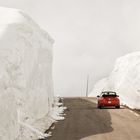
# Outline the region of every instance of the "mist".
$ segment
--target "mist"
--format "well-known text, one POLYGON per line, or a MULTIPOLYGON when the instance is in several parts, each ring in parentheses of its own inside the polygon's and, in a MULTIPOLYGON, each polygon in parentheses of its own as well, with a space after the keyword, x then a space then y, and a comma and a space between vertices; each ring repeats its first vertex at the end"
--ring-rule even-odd
POLYGON ((96 82, 100 79, 109 75, 112 70, 115 63, 116 58, 131 52, 140 50, 140 11, 139 7, 140 5, 140 1, 136 0, 135 1, 129 0, 58 0, 21 0, 23 1, 15 0, 3 0, 5 1, 0 0, 0 6, 5 7, 16 8, 21 9, 27 13, 43 28, 52 36, 55 41, 54 48, 54 60, 53 69, 54 85, 55 95, 66 96, 85 96, 86 90, 87 75, 89 75, 89 93, 93 87, 96 82))

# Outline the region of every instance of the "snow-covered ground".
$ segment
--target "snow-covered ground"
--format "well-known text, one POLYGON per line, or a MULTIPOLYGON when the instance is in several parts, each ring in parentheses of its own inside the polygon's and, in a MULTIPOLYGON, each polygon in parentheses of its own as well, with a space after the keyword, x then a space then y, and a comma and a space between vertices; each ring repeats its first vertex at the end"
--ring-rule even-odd
POLYGON ((101 91, 106 90, 111 90, 116 91, 119 95, 122 103, 132 108, 135 108, 140 109, 140 52, 133 52, 135 53, 131 53, 117 59, 114 70, 112 72, 109 77, 106 78, 98 82, 94 87, 92 91, 89 96, 95 96, 101 93, 101 91))
POLYGON ((65 119, 58 115, 63 112, 63 108, 58 108, 54 101, 53 92, 52 69, 52 48, 54 40, 50 36, 47 32, 41 29, 31 18, 21 11, 13 9, 5 8, 0 8, 0 140, 28 140, 35 139, 46 136, 43 132, 57 119, 65 119))

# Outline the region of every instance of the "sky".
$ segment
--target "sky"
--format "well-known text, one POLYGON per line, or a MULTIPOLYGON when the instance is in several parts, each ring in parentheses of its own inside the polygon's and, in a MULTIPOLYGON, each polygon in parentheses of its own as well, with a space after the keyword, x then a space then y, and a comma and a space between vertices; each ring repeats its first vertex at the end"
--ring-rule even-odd
POLYGON ((89 75, 89 92, 91 91, 95 83, 99 80, 109 75, 113 68, 117 58, 128 53, 140 50, 140 0, 73 0, 0 0, 0 6, 12 8, 21 9, 26 13, 31 16, 34 21, 35 21, 51 35, 55 42, 53 49, 54 56, 53 63, 53 73, 54 87, 55 95, 66 96, 86 96, 86 91, 87 75, 89 75))

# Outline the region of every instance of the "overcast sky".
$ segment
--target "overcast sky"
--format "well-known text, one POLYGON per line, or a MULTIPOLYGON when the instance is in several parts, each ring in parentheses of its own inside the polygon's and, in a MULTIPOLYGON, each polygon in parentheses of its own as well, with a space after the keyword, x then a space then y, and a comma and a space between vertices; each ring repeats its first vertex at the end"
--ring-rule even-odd
POLYGON ((28 14, 43 28, 53 37, 55 41, 54 48, 54 55, 53 74, 54 80, 55 94, 58 94, 62 96, 84 96, 86 89, 86 78, 88 73, 90 77, 89 84, 91 90, 95 82, 100 79, 109 75, 109 74, 113 68, 116 58, 121 56, 127 53, 140 50, 140 0, 0 0, 0 6, 2 6, 21 9, 28 14))

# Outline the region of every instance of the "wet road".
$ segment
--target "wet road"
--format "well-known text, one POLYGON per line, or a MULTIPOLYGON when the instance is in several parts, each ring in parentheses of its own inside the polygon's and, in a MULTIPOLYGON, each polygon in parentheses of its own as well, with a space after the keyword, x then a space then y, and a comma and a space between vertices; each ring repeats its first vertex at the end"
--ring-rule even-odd
POLYGON ((128 109, 124 108, 118 109, 109 108, 103 109, 97 109, 96 106, 96 99, 92 98, 65 98, 64 103, 68 108, 66 112, 67 115, 65 120, 64 121, 60 121, 55 124, 55 128, 52 132, 52 137, 47 138, 47 140, 140 140, 140 116, 132 111, 128 109))

